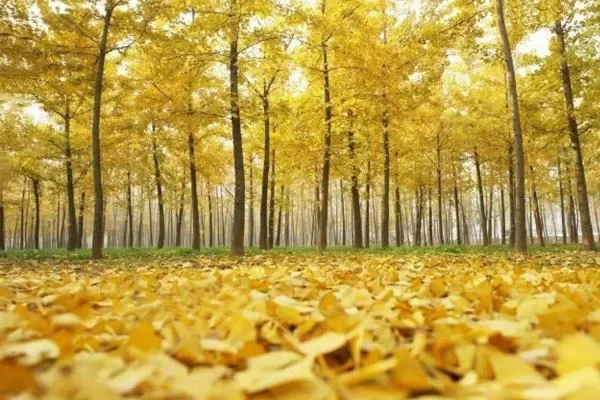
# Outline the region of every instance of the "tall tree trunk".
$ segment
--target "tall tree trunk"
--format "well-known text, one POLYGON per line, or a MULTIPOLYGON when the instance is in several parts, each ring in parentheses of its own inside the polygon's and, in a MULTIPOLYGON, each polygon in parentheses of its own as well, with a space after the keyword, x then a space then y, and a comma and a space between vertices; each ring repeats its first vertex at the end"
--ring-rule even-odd
POLYGON ((179 204, 179 209, 177 215, 176 231, 175 246, 180 248, 181 244, 181 241, 183 221, 184 210, 185 188, 185 184, 186 183, 182 182, 181 192, 179 204))
POLYGON ((140 197, 139 208, 140 206, 139 215, 138 225, 137 238, 137 246, 139 247, 143 247, 143 227, 144 211, 143 190, 143 185, 140 190, 140 197))
POLYGON ((65 162, 67 191, 68 231, 67 250, 74 250, 77 246, 78 241, 77 238, 77 231, 75 203, 74 184, 72 165, 72 153, 70 135, 70 127, 71 119, 69 107, 67 104, 64 117, 65 153, 65 162))
POLYGON ((536 227, 536 231, 538 238, 539 243, 541 246, 545 246, 544 231, 542 216, 540 209, 540 206, 535 181, 536 183, 533 166, 530 166, 530 170, 532 179, 532 194, 533 208, 536 227))
POLYGON ((235 20, 233 23, 232 39, 230 45, 229 61, 230 83, 230 100, 234 164, 235 185, 234 196, 234 203, 232 227, 230 255, 238 256, 244 254, 245 214, 245 175, 243 153, 241 122, 239 104, 238 77, 238 50, 239 28, 239 16, 240 12, 236 8, 236 4, 237 0, 231 0, 231 12, 230 17, 235 20))
POLYGON ((567 244, 567 238, 568 240, 567 233, 566 221, 565 214, 566 216, 565 210, 564 189, 562 175, 561 160, 559 156, 557 163, 558 175, 559 184, 560 206, 561 219, 562 241, 563 244, 567 244))
POLYGON ((567 165, 567 188, 569 201, 568 212, 568 223, 570 243, 574 244, 578 244, 578 233, 576 217, 575 209, 575 205, 572 188, 570 171, 567 165))
POLYGON ((371 163, 368 159, 367 166, 366 198, 365 221, 365 225, 364 248, 370 248, 370 205, 371 183, 371 163))
POLYGON ((196 250, 200 249, 200 225, 199 206, 197 184, 197 175, 195 153, 195 140, 193 132, 190 131, 188 135, 189 170, 190 171, 191 193, 192 219, 192 248, 196 250))
MULTIPOLYGON (((321 182, 321 197, 319 225, 319 250, 324 251, 327 246, 328 220, 329 192, 330 166, 332 126, 332 109, 330 87, 329 67, 328 60, 328 45, 325 39, 321 44, 322 55, 323 59, 322 69, 324 88, 324 110, 325 126, 322 175, 321 182)), ((322 0, 321 10, 324 17, 326 13, 326 0, 322 0)))
POLYGON ((268 197, 269 183, 270 153, 270 120, 269 99, 267 93, 266 82, 263 82, 264 87, 262 100, 263 106, 264 130, 263 170, 262 168, 261 194, 260 213, 259 240, 259 248, 263 250, 268 248, 268 197))
POLYGON ((128 215, 129 226, 128 229, 128 239, 127 246, 131 248, 133 245, 134 234, 133 231, 133 214, 132 193, 132 189, 130 172, 128 169, 127 174, 127 181, 128 185, 127 190, 128 215))
MULTIPOLYGON (((404 231, 402 213, 402 209, 400 199, 399 175, 396 171, 395 181, 395 223, 396 245, 398 247, 404 245, 404 231)), ((399 158, 396 152, 396 160, 399 158)))
POLYGON ((509 245, 514 248, 515 243, 516 227, 516 214, 515 193, 514 170, 514 151, 512 141, 508 147, 508 175, 509 197, 509 245))
MULTIPOLYGON (((154 173, 157 196, 158 208, 158 239, 156 247, 160 249, 164 247, 165 237, 165 217, 163 193, 162 183, 162 179, 159 160, 158 149, 155 135, 156 133, 156 127, 154 121, 152 124, 152 148, 154 169, 154 173)), ((152 231, 151 233, 151 246, 152 244, 152 231)))
POLYGON ((433 223, 433 217, 432 196, 432 188, 428 187, 428 240, 428 244, 431 246, 435 245, 434 244, 433 223))
POLYGON ((272 162, 271 171, 272 171, 270 185, 270 196, 269 207, 268 230, 268 250, 273 248, 275 232, 274 231, 275 209, 275 180, 276 178, 275 149, 272 149, 271 162, 272 162))
POLYGON ((345 208, 344 193, 343 182, 340 178, 339 184, 340 182, 340 190, 341 210, 341 214, 342 234, 342 246, 346 247, 346 215, 345 208))
MULTIPOLYGON (((355 158, 355 150, 356 144, 355 144, 353 127, 351 126, 348 131, 348 144, 351 162, 352 162, 352 173, 351 180, 352 184, 351 189, 352 204, 353 224, 354 233, 353 240, 354 247, 361 250, 363 246, 362 225, 359 186, 358 170, 355 158)), ((351 125, 353 122, 354 115, 350 109, 348 113, 351 125)))
POLYGON ((441 138, 438 130, 436 137, 436 156, 437 190, 437 198, 438 226, 439 244, 443 246, 445 242, 444 239, 443 219, 442 206, 442 184, 441 149, 441 138))
POLYGON ((5 225, 4 206, 3 191, 1 187, 0 190, 0 251, 4 251, 6 248, 5 229, 5 225))
POLYGON ((517 84, 515 70, 510 42, 505 22, 504 9, 504 0, 496 0, 496 9, 499 29, 501 38, 505 61, 510 98, 510 108, 512 113, 513 125, 514 148, 515 192, 515 240, 514 251, 523 253, 527 251, 526 232, 525 189, 525 165, 522 132, 519 103, 517 84))
POLYGON ((254 244, 254 196, 253 167, 253 154, 250 158, 249 173, 249 204, 248 209, 249 207, 248 218, 248 246, 253 248, 254 244))
POLYGON ((474 153, 474 158, 476 170, 477 183, 478 195, 479 208, 480 212, 480 227, 483 241, 483 245, 489 245, 489 240, 487 226, 486 210, 485 205, 484 194, 481 173, 479 154, 476 150, 474 153))
POLYGON ((587 251, 595 251, 595 245, 592 226, 583 158, 577 121, 576 119, 570 70, 567 58, 567 51, 562 23, 560 19, 555 22, 555 31, 558 41, 561 60, 561 74, 565 98, 569 133, 571 144, 575 157, 575 173, 578 193, 579 211, 581 224, 583 248, 587 251))
POLYGON ((501 186, 500 193, 500 197, 501 205, 500 203, 501 213, 501 244, 504 245, 506 244, 506 216, 505 199, 505 195, 504 188, 505 187, 501 186))
POLYGON ((85 199, 86 195, 84 191, 82 191, 80 197, 79 213, 78 228, 77 248, 83 248, 84 228, 85 203, 85 199))
POLYGON ((101 157, 100 130, 101 111, 102 101, 105 61, 107 53, 107 42, 112 15, 114 8, 110 1, 106 3, 102 34, 99 46, 99 50, 95 74, 94 95, 94 102, 92 122, 92 162, 94 189, 94 214, 92 244, 92 259, 98 259, 102 258, 102 254, 104 234, 104 229, 103 225, 104 219, 104 204, 102 182, 101 157))
POLYGON ((281 237, 282 215, 282 210, 284 203, 284 187, 282 184, 281 186, 280 202, 279 206, 278 215, 277 230, 277 234, 275 240, 275 246, 279 247, 281 244, 281 237))
POLYGON ((35 207, 35 217, 33 235, 34 248, 39 250, 40 246, 40 201, 39 178, 32 178, 33 193, 34 197, 35 207))
POLYGON ((381 213, 381 246, 384 248, 389 248, 389 203, 390 181, 390 154, 389 131, 388 127, 389 123, 387 112, 385 112, 382 120, 383 126, 383 142, 384 164, 383 168, 384 176, 381 213))
POLYGON ((149 217, 149 245, 153 247, 153 226, 152 207, 152 203, 150 195, 148 198, 148 205, 149 211, 148 209, 149 217))
POLYGON ((461 245, 463 244, 461 232, 462 230, 460 216, 460 207, 458 191, 458 186, 456 172, 456 168, 453 163, 453 173, 454 183, 453 187, 454 197, 454 204, 455 212, 457 245, 461 245))
POLYGON ((214 237, 214 222, 213 207, 212 196, 210 191, 209 189, 208 198, 208 210, 209 214, 208 218, 209 232, 209 247, 213 248, 215 244, 214 237))
MULTIPOLYGON (((22 194, 20 204, 19 211, 20 225, 19 242, 19 246, 22 251, 25 246, 25 196, 27 184, 27 178, 24 177, 22 194)), ((60 196, 58 200, 57 211, 57 228, 56 232, 57 242, 57 248, 58 246, 58 223, 60 211, 60 196)))

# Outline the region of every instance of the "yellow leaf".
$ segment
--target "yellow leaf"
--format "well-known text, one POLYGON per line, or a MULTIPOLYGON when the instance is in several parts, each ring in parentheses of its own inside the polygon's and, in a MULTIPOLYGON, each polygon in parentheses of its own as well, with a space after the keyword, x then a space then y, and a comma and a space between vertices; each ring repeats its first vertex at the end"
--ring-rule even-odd
POLYGON ((161 338, 156 334, 152 325, 149 321, 142 321, 137 324, 130 333, 129 338, 127 342, 127 346, 146 352, 153 351, 157 351, 161 349, 161 338))
POLYGON ((564 375, 578 369, 590 367, 596 367, 600 366, 600 344, 590 337, 582 333, 577 333, 566 337, 560 342, 556 350, 557 359, 556 370, 559 375, 564 375))

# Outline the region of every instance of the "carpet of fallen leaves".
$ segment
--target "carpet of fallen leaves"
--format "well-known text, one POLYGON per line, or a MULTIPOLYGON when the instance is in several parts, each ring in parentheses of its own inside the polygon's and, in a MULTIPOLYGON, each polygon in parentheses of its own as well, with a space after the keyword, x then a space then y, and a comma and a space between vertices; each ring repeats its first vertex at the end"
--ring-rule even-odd
POLYGON ((526 257, 466 255, 386 256, 259 256, 242 259, 203 257, 180 261, 129 262, 90 264, 28 262, 0 264, 0 399, 110 399, 131 398, 156 399, 393 399, 416 398, 439 399, 600 399, 600 255, 571 253, 538 255, 526 257))

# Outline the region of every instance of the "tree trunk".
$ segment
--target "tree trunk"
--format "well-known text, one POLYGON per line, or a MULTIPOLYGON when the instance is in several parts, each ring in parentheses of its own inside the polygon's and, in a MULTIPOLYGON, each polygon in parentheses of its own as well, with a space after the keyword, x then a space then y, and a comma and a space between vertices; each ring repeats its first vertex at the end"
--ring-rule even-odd
MULTIPOLYGON (((353 225, 354 233, 353 237, 354 247, 358 249, 363 249, 362 225, 359 187, 358 169, 356 165, 355 154, 355 144, 353 127, 351 126, 347 133, 348 137, 348 144, 351 162, 352 173, 351 180, 352 184, 351 191, 352 203, 353 225)), ((352 111, 347 111, 352 124, 353 118, 352 111)))
POLYGON ((575 205, 572 188, 570 171, 567 165, 567 188, 569 200, 568 215, 568 223, 570 243, 574 244, 578 244, 578 233, 576 217, 575 209, 575 205))
MULTIPOLYGON (((239 21, 235 20, 230 47, 229 61, 230 79, 230 99, 234 164, 235 181, 234 202, 231 241, 231 255, 238 256, 244 254, 245 208, 245 175, 243 153, 242 135, 239 103, 238 80, 238 49, 239 21)), ((231 0, 231 17, 239 14, 236 8, 236 0, 231 0)))
POLYGON ((259 236, 259 248, 263 250, 268 249, 268 197, 269 183, 270 153, 270 122, 269 99, 266 92, 266 83, 264 83, 264 88, 262 101, 263 105, 264 131, 264 140, 263 163, 261 187, 260 219, 259 236))
POLYGON ((506 215, 505 200, 505 196, 504 187, 501 186, 500 193, 500 197, 501 205, 500 203, 501 211, 501 244, 504 245, 506 244, 506 215))
POLYGON ((182 183, 180 200, 179 205, 179 209, 177 215, 176 231, 175 246, 180 248, 181 244, 181 238, 183 222, 184 209, 185 189, 185 183, 182 183))
POLYGON ((579 211, 581 224, 583 248, 587 251, 595 251, 595 245, 587 190, 587 186, 578 126, 575 114, 575 109, 569 64, 567 58, 567 52, 563 28, 561 19, 555 22, 555 31, 558 41, 561 60, 561 74, 565 98, 569 133, 571 144, 575 157, 575 173, 578 193, 579 211))
POLYGON ((272 153, 271 160, 272 164, 271 168, 272 174, 271 173, 270 192, 269 210, 268 227, 268 242, 267 249, 273 249, 275 231, 274 233, 275 208, 275 181, 276 177, 275 172, 276 172, 275 163, 275 151, 276 150, 272 149, 272 153))
POLYGON ((143 186, 140 190, 140 200, 139 204, 140 208, 139 213, 138 227, 137 236, 137 246, 139 247, 143 247, 143 227, 144 211, 143 190, 143 186))
POLYGON ((148 205, 149 211, 148 209, 149 217, 149 243, 150 247, 153 246, 153 226, 152 207, 152 202, 150 196, 148 198, 148 205))
POLYGON ((383 115, 383 142, 384 164, 383 172, 384 172, 383 192, 382 196, 381 223, 381 244, 382 248, 389 248, 389 203, 390 181, 390 154, 389 131, 388 127, 389 123, 387 112, 383 115))
POLYGON ((127 191, 127 196, 128 218, 129 223, 128 230, 129 230, 128 235, 128 240, 127 247, 133 247, 133 240, 134 236, 133 231, 133 214, 132 193, 131 178, 129 170, 127 172, 127 180, 128 184, 127 191))
POLYGON ((479 208, 480 212, 480 227, 483 241, 483 245, 489 245, 489 240, 487 226, 486 210, 485 205, 483 187, 481 174, 480 161, 479 156, 477 150, 474 153, 474 158, 476 170, 477 183, 478 195, 479 208))
POLYGON ((342 235, 342 246, 346 247, 346 215, 345 208, 344 193, 343 182, 340 178, 340 191, 341 209, 341 213, 342 235))
POLYGON ((39 178, 32 178, 33 193, 34 197, 35 207, 35 215, 33 235, 34 248, 39 250, 40 246, 39 236, 40 234, 40 201, 39 178))
POLYGON ((496 0, 496 9, 500 34, 502 41, 504 56, 506 67, 510 98, 510 108, 512 113, 513 125, 514 147, 515 193, 515 240, 514 251, 523 253, 527 251, 526 233, 525 192, 525 165, 522 132, 517 84, 510 42, 505 22, 504 9, 504 0, 496 0))
POLYGON ((278 215, 277 230, 277 234, 275 240, 275 246, 279 247, 281 244, 281 237, 282 215, 282 210, 284 202, 284 187, 282 184, 281 186, 280 201, 278 215))
POLYGON ((0 251, 4 251, 6 249, 5 230, 4 206, 3 192, 2 188, 0 188, 0 251))
POLYGON ((197 176, 195 154, 195 140, 193 132, 190 131, 188 135, 189 170, 190 171, 191 193, 192 217, 192 248, 196 250, 200 249, 200 231, 199 210, 199 206, 197 186, 197 176))
POLYGON ((398 173, 396 173, 395 196, 395 223, 396 245, 398 247, 404 245, 404 229, 402 219, 402 210, 401 206, 400 197, 399 178, 398 173))
POLYGON ((248 246, 253 248, 254 244, 254 193, 253 170, 253 154, 250 159, 249 172, 249 210, 248 221, 248 246))
POLYGON ((77 238, 77 226, 75 204, 74 183, 72 165, 72 155, 70 135, 70 126, 71 118, 68 105, 64 116, 65 154, 65 162, 67 191, 68 231, 67 250, 74 250, 77 246, 78 241, 77 238))
MULTIPOLYGON (((158 205, 158 239, 156 247, 160 249, 164 247, 165 235, 165 218, 163 194, 161 173, 158 153, 158 149, 155 136, 156 130, 154 122, 152 124, 152 146, 154 170, 155 181, 158 205)), ((152 241, 152 232, 151 234, 151 243, 152 241)))
POLYGON ((561 161, 560 156, 557 163, 558 175, 559 184, 560 206, 561 219, 562 241, 563 244, 567 244, 567 234, 565 206, 564 195, 564 189, 562 176, 561 161))
POLYGON ((371 171, 371 164, 370 159, 367 163, 367 167, 366 198, 365 223, 365 227, 364 246, 366 248, 370 248, 370 203, 371 183, 370 179, 371 171))
POLYGON ((541 246, 545 246, 544 231, 542 216, 540 210, 540 206, 535 182, 536 180, 534 174, 534 170, 532 166, 530 166, 530 170, 532 179, 532 194, 533 208, 536 227, 536 231, 538 238, 539 243, 541 246))
MULTIPOLYGON (((332 109, 330 89, 329 67, 328 60, 328 46, 326 41, 322 41, 321 46, 323 61, 322 69, 324 88, 324 103, 325 131, 324 138, 323 161, 321 184, 321 197, 319 225, 319 250, 324 251, 327 246, 328 220, 329 190, 330 166, 332 126, 332 109)), ((326 0, 322 0, 322 13, 324 17, 326 13, 326 0)))
POLYGON ((94 214, 92 244, 92 259, 98 259, 102 258, 102 254, 104 234, 104 229, 103 225, 104 219, 104 204, 102 182, 101 157, 100 130, 101 111, 105 62, 107 51, 107 43, 111 19, 114 8, 107 1, 105 12, 102 35, 99 45, 99 50, 95 74, 93 115, 92 122, 92 152, 93 158, 92 162, 94 189, 94 214))
POLYGON ((459 201, 458 188, 456 172, 456 168, 453 163, 453 171, 454 185, 453 189, 454 195, 455 217, 456 223, 456 229, 457 245, 462 245, 462 240, 461 229, 462 231, 460 216, 460 205, 459 201))
POLYGON ((211 196, 210 191, 209 189, 208 198, 208 210, 209 214, 208 218, 209 232, 209 247, 213 248, 215 244, 214 239, 214 220, 213 209, 212 194, 211 196))

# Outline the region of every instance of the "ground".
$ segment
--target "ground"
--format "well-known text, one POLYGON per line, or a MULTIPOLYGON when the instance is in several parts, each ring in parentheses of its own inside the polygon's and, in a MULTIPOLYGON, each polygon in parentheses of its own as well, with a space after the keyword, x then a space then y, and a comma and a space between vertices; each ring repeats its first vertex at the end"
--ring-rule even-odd
POLYGON ((454 254, 454 250, 431 252, 386 252, 359 253, 336 251, 323 255, 290 251, 251 255, 244 258, 166 251, 161 253, 109 252, 109 259, 98 264, 81 257, 69 258, 63 253, 11 253, 0 261, 0 398, 95 399, 143 398, 148 399, 401 399, 405 398, 512 399, 600 399, 600 255, 568 251, 542 252, 518 257, 502 251, 454 254))

